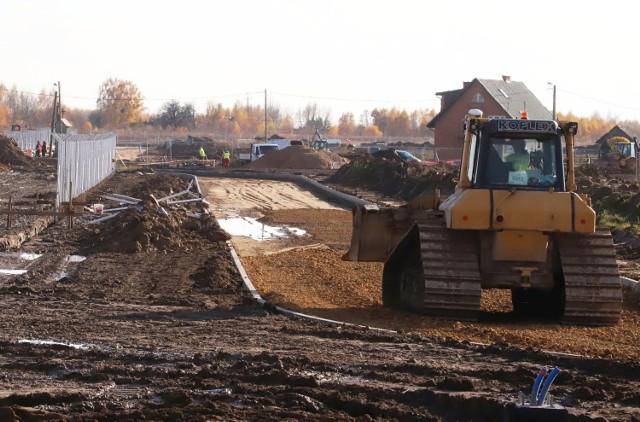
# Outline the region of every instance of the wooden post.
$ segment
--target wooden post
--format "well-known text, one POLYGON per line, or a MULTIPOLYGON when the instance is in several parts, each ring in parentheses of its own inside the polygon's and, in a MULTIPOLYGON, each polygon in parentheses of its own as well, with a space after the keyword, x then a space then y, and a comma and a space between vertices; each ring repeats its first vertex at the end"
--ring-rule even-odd
POLYGON ((69 182, 69 199, 68 210, 69 214, 68 219, 68 225, 69 229, 73 229, 73 218, 72 214, 73 210, 72 197, 73 199, 72 188, 72 182, 69 182))
POLYGON ((7 228, 11 228, 12 212, 11 214, 12 208, 12 197, 10 194, 9 198, 8 211, 9 211, 7 215, 7 228))

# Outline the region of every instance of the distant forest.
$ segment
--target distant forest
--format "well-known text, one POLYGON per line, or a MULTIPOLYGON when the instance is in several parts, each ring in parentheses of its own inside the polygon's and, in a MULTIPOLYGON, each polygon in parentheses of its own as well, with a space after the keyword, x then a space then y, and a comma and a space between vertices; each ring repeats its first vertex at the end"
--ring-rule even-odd
MULTIPOLYGON (((62 101, 64 116, 81 133, 115 130, 132 130, 167 131, 187 134, 191 133, 206 134, 213 137, 231 139, 262 137, 265 130, 265 111, 263 106, 237 103, 232 107, 225 107, 221 104, 209 103, 204 114, 196 113, 192 104, 171 100, 162 105, 158 113, 150 114, 145 112, 143 95, 134 83, 109 77, 100 87, 95 109, 89 110, 65 107, 63 95, 62 101)), ((317 128, 323 136, 331 138, 399 138, 433 140, 433 133, 425 126, 438 112, 433 109, 403 110, 396 108, 375 108, 366 111, 357 116, 350 112, 344 113, 334 120, 328 111, 321 108, 315 103, 309 103, 292 115, 283 113, 278 105, 270 104, 267 108, 267 132, 287 137, 294 136, 307 137, 317 128)), ((8 129, 11 125, 18 124, 25 128, 48 128, 51 124, 55 91, 35 93, 21 91, 16 87, 8 88, 0 82, 0 129, 8 129)), ((558 120, 573 120, 579 123, 577 143, 581 145, 592 144, 617 124, 621 126, 631 134, 640 134, 640 121, 618 121, 595 114, 588 117, 579 117, 569 113, 558 113, 558 120)))

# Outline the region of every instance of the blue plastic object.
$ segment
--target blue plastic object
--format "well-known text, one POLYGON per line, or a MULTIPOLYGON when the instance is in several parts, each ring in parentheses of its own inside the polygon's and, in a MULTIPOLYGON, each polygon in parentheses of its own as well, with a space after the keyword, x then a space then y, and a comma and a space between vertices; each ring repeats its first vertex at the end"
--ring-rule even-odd
POLYGON ((537 399, 540 388, 543 380, 547 373, 548 369, 548 368, 544 366, 542 367, 541 367, 539 372, 534 382, 530 398, 530 405, 534 406, 537 402, 537 399))
POLYGON ((546 379, 537 397, 536 405, 540 406, 542 405, 550 387, 556 377, 560 371, 559 367, 555 367, 546 379))

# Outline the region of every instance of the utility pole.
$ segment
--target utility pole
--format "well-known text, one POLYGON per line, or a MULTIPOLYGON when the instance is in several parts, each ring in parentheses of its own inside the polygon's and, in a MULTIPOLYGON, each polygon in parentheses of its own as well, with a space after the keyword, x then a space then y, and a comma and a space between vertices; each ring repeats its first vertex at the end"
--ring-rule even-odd
POLYGON ((56 114, 58 102, 58 93, 54 91, 54 98, 52 114, 51 121, 50 137, 49 144, 49 156, 52 156, 52 152, 54 143, 54 135, 56 119, 56 114))
MULTIPOLYGON (((61 130, 61 92, 60 81, 59 81, 53 85, 58 88, 56 93, 54 90, 54 98, 52 114, 50 139, 48 151, 49 156, 53 156, 54 144, 55 139, 54 134, 61 130)), ((58 147, 56 146, 55 150, 57 151, 58 147)))
POLYGON ((547 82, 548 84, 553 86, 553 103, 552 120, 555 120, 556 118, 556 84, 552 84, 551 82, 547 82))
POLYGON ((265 102, 264 121, 265 126, 264 131, 264 141, 266 144, 267 140, 267 91, 265 88, 265 102))

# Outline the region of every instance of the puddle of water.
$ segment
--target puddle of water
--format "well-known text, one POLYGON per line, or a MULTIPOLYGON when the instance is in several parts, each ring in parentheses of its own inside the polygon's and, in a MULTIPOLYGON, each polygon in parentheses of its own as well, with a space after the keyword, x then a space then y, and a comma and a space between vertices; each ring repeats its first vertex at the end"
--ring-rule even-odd
POLYGON ((86 257, 78 255, 70 255, 65 259, 69 262, 81 262, 87 259, 86 258, 86 257))
POLYGON ((6 269, 0 269, 0 274, 15 275, 19 275, 23 274, 27 272, 27 270, 6 269))
POLYGON ((221 228, 233 236, 242 236, 249 237, 254 240, 260 241, 293 236, 302 236, 308 233, 304 230, 293 227, 277 227, 271 226, 258 222, 256 218, 246 217, 234 217, 232 218, 219 219, 218 221, 221 228))
POLYGON ((41 257, 42 255, 43 254, 27 253, 23 253, 18 257, 21 259, 31 261, 35 260, 41 257))
POLYGON ((27 343, 25 344, 44 345, 44 346, 51 345, 56 345, 68 347, 81 350, 87 350, 90 348, 88 345, 82 344, 66 343, 50 340, 23 339, 17 341, 17 343, 22 344, 27 343))

